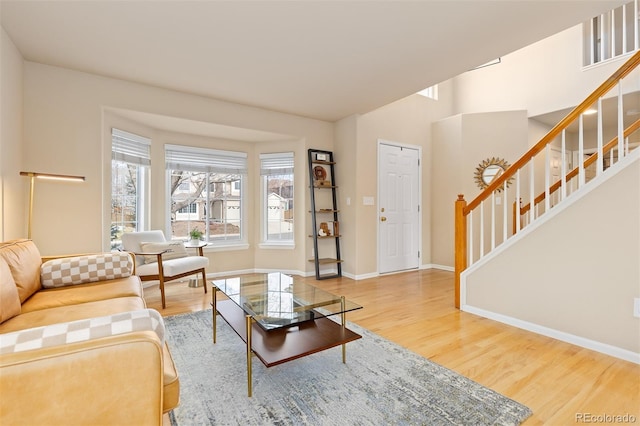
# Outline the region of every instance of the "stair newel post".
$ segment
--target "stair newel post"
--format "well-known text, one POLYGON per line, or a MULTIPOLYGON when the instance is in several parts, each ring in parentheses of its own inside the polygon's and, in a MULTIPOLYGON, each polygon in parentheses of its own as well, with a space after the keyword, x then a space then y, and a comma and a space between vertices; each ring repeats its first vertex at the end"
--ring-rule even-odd
POLYGON ((455 204, 455 288, 455 307, 459 309, 460 307, 460 276, 467 266, 467 227, 466 218, 464 211, 467 205, 463 194, 459 194, 455 204))

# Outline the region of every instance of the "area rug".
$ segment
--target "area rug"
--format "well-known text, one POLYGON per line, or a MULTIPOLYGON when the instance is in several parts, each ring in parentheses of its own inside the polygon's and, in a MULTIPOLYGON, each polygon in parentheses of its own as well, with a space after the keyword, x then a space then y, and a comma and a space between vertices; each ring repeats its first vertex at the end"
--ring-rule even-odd
POLYGON ((267 369, 257 358, 253 357, 253 397, 247 397, 246 352, 244 343, 222 318, 217 321, 217 344, 212 343, 212 318, 210 310, 165 318, 166 333, 180 378, 181 390, 180 405, 169 415, 174 426, 205 425, 327 425, 518 425, 532 414, 530 409, 469 379, 428 360, 352 323, 347 326, 364 337, 347 345, 347 364, 342 364, 342 348, 338 347, 267 369))

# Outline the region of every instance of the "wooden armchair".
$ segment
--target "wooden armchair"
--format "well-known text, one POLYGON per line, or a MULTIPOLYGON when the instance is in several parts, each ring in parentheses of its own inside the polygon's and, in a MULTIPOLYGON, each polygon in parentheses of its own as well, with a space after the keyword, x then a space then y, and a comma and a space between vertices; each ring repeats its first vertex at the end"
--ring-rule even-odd
POLYGON ((205 294, 207 290, 205 269, 209 263, 208 257, 200 256, 189 256, 182 241, 167 241, 162 231, 158 230, 148 231, 124 233, 122 237, 123 249, 134 254, 136 259, 135 274, 143 281, 158 280, 161 293, 162 308, 166 308, 165 297, 165 282, 196 274, 202 274, 205 294))

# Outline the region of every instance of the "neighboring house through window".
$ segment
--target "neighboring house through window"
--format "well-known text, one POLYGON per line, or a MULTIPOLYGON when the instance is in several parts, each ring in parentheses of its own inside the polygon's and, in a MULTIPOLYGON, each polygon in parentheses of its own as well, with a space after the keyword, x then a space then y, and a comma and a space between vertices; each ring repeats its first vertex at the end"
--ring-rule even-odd
POLYGON ((247 153, 226 151, 175 145, 165 145, 165 154, 168 179, 168 193, 170 217, 170 224, 168 232, 174 239, 188 239, 190 230, 196 228, 203 232, 206 241, 215 245, 221 245, 243 241, 244 218, 243 213, 243 183, 247 174, 247 153))
POLYGON ((140 231, 145 229, 149 200, 147 195, 148 190, 150 159, 150 139, 113 128, 112 133, 111 189, 110 245, 112 249, 117 248, 121 245, 121 235, 125 232, 140 231))
POLYGON ((282 153, 260 154, 262 183, 263 225, 263 243, 294 244, 294 157, 293 152, 282 153))

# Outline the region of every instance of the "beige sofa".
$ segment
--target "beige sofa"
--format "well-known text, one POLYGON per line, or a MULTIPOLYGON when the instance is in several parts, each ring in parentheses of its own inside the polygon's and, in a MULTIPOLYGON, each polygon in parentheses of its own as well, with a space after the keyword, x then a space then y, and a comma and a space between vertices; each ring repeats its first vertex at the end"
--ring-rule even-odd
POLYGON ((128 253, 108 253, 53 259, 42 259, 36 245, 30 240, 15 240, 0 243, 0 424, 58 425, 85 424, 137 425, 162 424, 162 415, 179 404, 179 383, 178 376, 164 337, 164 324, 159 313, 145 307, 140 279, 133 274, 133 260, 128 253))

